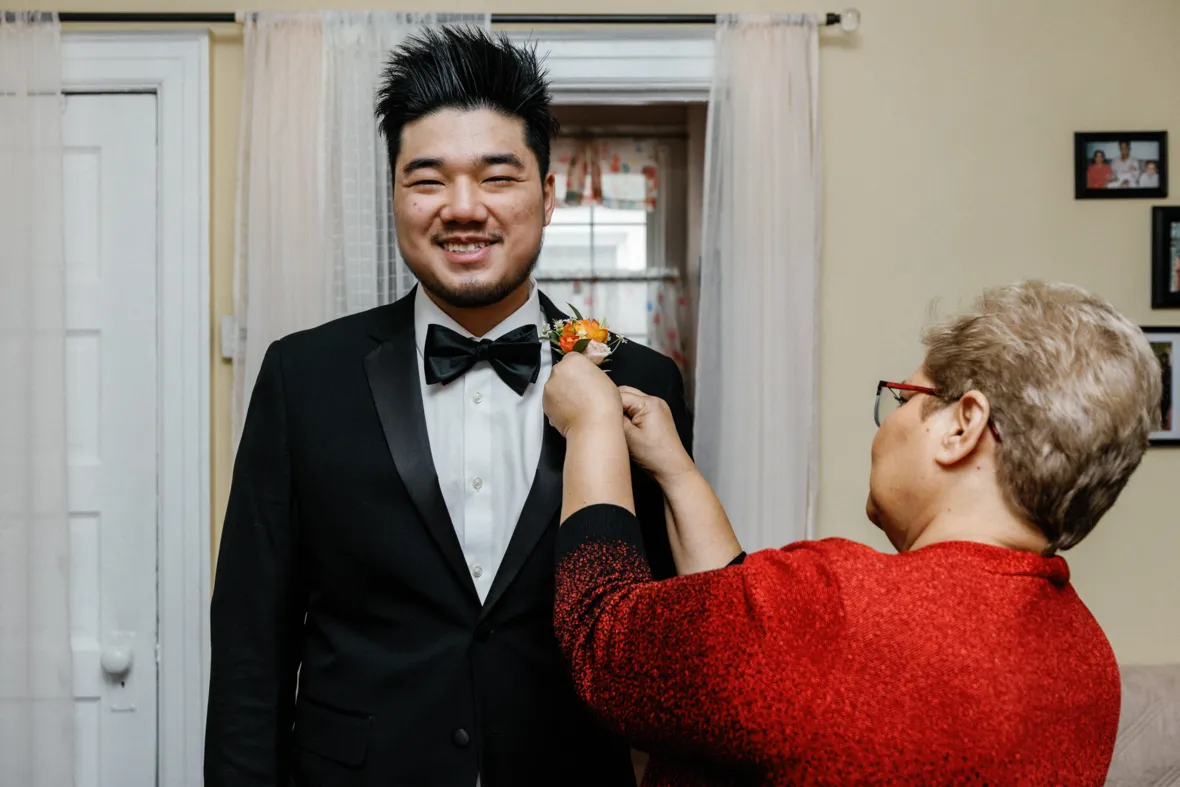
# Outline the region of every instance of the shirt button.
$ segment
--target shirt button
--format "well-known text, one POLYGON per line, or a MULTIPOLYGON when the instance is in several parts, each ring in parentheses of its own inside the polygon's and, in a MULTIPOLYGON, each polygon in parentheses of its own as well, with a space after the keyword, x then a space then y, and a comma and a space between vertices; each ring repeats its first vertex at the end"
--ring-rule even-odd
POLYGON ((472 482, 473 487, 478 490, 482 489, 483 484, 482 478, 476 477, 472 482))
POLYGON ((473 395, 472 399, 474 403, 479 404, 483 399, 482 393, 477 392, 473 395))
POLYGON ((470 737, 465 729, 460 728, 455 730, 452 737, 453 742, 457 747, 464 748, 470 743, 470 737))
POLYGON ((471 568, 471 572, 474 578, 478 579, 482 576, 483 571, 482 566, 476 565, 471 568))

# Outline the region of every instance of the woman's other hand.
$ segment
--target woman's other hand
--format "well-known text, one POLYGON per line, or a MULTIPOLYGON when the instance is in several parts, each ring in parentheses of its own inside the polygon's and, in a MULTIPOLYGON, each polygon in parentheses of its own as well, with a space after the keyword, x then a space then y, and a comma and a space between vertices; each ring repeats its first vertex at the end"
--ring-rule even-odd
POLYGON ((645 394, 637 389, 627 386, 622 386, 618 389, 626 418, 623 425, 629 452, 634 461, 650 473, 661 484, 685 471, 696 469, 693 461, 684 448, 669 407, 663 399, 645 394))
POLYGON ((565 437, 576 427, 590 423, 609 422, 616 425, 622 417, 622 407, 619 389, 605 372, 580 353, 569 352, 554 366, 549 379, 545 386, 543 398, 543 408, 551 424, 565 437))

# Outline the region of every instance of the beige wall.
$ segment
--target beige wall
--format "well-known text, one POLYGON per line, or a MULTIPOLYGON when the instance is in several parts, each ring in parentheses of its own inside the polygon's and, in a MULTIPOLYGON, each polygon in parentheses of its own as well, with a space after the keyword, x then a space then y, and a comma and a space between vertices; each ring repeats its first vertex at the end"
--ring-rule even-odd
MULTIPOLYGON (((826 188, 821 321, 821 535, 848 537, 886 546, 864 521, 862 507, 872 425, 868 403, 876 380, 906 375, 921 359, 917 336, 933 297, 951 310, 984 286, 1030 276, 1069 280, 1098 292, 1139 323, 1180 324, 1180 314, 1150 311, 1150 201, 1074 201, 1072 174, 1072 133, 1076 130, 1165 129, 1180 137, 1180 54, 1172 31, 1180 28, 1180 4, 1170 0, 973 0, 860 2, 865 21, 856 47, 823 47, 821 79, 826 188)), ((1180 451, 1152 449, 1113 510, 1088 540, 1067 554, 1076 587, 1107 633, 1122 661, 1180 661, 1180 513, 1171 490, 1180 478, 1180 451)))
MULTIPOLYGON (((872 433, 871 400, 876 379, 905 377, 921 358, 917 335, 932 299, 951 310, 985 285, 1034 276, 1069 280, 1090 288, 1143 324, 1180 324, 1180 315, 1149 310, 1149 201, 1074 201, 1072 194, 1072 131, 1089 129, 1170 130, 1180 142, 1180 48, 1175 45, 1180 3, 1170 0, 858 0, 864 23, 856 39, 825 36, 822 52, 822 118, 826 173, 822 300, 820 536, 844 536, 887 548, 862 515, 872 433)), ((1077 588, 1104 627, 1121 660, 1133 662, 1180 661, 1180 518, 1172 489, 1180 478, 1180 450, 1153 449, 1105 522, 1090 539, 1068 555, 1077 588)), ((236 136, 242 73, 241 33, 233 25, 217 29, 213 41, 213 319, 232 310, 232 258, 236 136)), ((230 367, 215 357, 213 362, 214 538, 224 509, 232 460, 229 448, 230 367)), ((718 5, 700 0, 602 0, 592 3, 520 3, 498 2, 497 11, 638 12, 712 12, 718 5)), ((75 0, 71 10, 158 10, 153 0, 75 0)), ((253 8, 295 9, 347 4, 339 0, 254 0, 253 8)), ((746 10, 825 11, 839 8, 764 0, 744 4, 746 10)), ((187 10, 235 10, 232 3, 189 0, 187 10)), ((452 0, 451 9, 488 10, 489 3, 452 0)), ((432 6, 416 0, 397 4, 402 11, 432 6)))

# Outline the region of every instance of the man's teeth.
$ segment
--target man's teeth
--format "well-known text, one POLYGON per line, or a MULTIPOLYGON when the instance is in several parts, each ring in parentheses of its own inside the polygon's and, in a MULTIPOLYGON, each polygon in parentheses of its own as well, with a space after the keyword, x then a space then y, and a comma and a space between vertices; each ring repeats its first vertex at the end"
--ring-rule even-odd
POLYGON ((486 242, 468 243, 464 244, 456 243, 443 243, 444 249, 450 252, 461 253, 473 252, 483 248, 490 244, 486 242))

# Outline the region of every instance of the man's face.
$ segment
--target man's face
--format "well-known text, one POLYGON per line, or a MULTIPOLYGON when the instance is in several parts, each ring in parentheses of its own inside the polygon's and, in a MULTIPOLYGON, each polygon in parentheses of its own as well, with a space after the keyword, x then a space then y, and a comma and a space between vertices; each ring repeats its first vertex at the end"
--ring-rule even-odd
POLYGON ((536 157, 525 143, 523 120, 485 109, 469 110, 443 109, 404 126, 394 174, 394 217, 401 255, 424 288, 441 301, 462 308, 477 308, 497 303, 526 283, 541 250, 543 227, 549 223, 554 207, 554 180, 551 173, 542 178, 536 157))
POLYGON ((1129 143, 1123 142, 1119 142, 1119 148, 1122 159, 1129 157, 1129 153, 1130 149, 1129 143))

